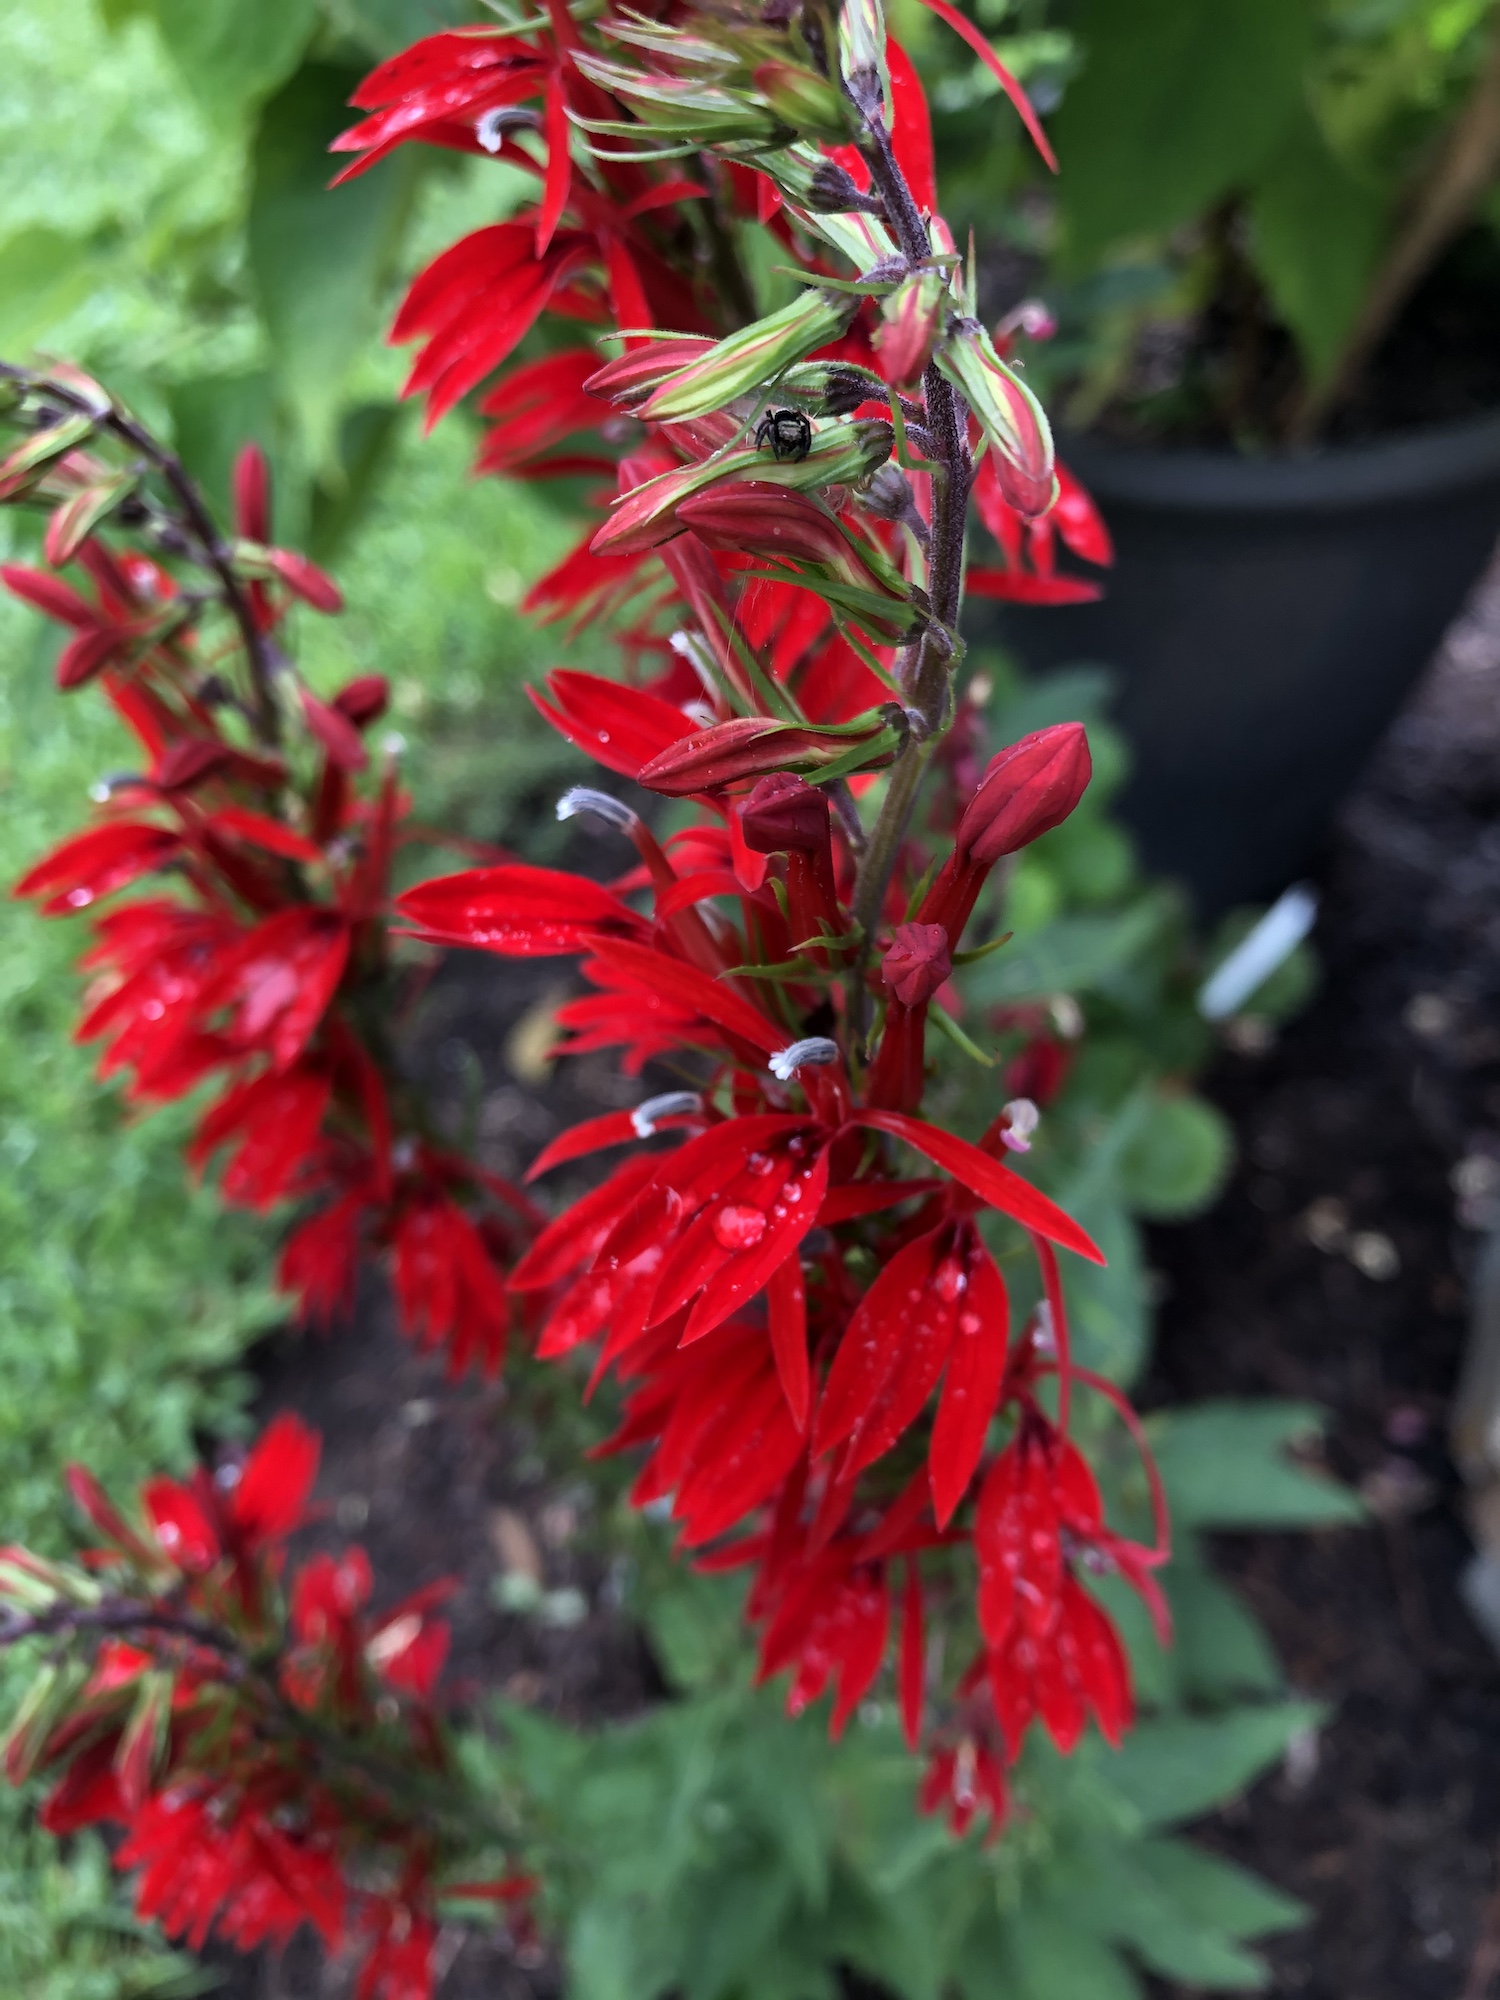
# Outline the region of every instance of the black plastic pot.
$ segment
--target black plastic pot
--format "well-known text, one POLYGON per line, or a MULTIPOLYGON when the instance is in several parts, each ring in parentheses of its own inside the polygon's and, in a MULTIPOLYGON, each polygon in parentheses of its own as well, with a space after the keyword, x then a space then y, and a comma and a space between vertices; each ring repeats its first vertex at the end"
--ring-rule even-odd
POLYGON ((1137 451, 1084 437, 1063 441, 1063 456, 1096 497, 1116 540, 1117 564, 1100 603, 1045 610, 987 606, 973 621, 975 636, 995 630, 1034 670, 1084 661, 1104 662, 1119 672, 1118 716, 1135 753, 1134 775, 1121 804, 1151 866, 1185 881, 1203 915, 1275 893, 1308 866, 1323 828, 1464 601, 1500 535, 1500 420, 1499 416, 1305 458, 1254 460, 1223 454, 1137 451))

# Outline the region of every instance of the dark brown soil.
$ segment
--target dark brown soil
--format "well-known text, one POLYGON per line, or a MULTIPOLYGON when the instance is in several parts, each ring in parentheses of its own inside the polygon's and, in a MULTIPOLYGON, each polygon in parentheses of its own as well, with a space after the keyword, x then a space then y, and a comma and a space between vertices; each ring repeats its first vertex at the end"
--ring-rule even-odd
POLYGON ((1152 1254, 1169 1287, 1150 1392, 1158 1399, 1266 1392, 1316 1401, 1331 1414, 1330 1461, 1370 1498, 1378 1523, 1366 1532, 1224 1538, 1217 1555, 1271 1629, 1294 1688, 1331 1705, 1316 1748, 1203 1829, 1211 1841, 1311 1904, 1314 1924, 1274 1946, 1275 1992, 1333 2000, 1482 2000, 1489 1951, 1500 1946, 1500 1661, 1466 1614, 1456 1586, 1471 1549, 1443 1434, 1465 1330, 1465 1279, 1496 1211, 1485 1162, 1500 1155, 1500 588, 1490 584, 1347 810, 1329 855, 1318 941, 1327 976, 1319 1001, 1266 1057, 1226 1059, 1210 1086, 1239 1129, 1242 1162, 1228 1195, 1209 1217, 1155 1237, 1152 1254))
MULTIPOLYGON (((1269 1052, 1225 1056, 1209 1086, 1240 1132, 1241 1165, 1222 1204, 1195 1225, 1156 1232, 1151 1253, 1167 1294, 1148 1400, 1262 1392, 1315 1400, 1330 1414, 1329 1462, 1371 1498, 1376 1525, 1332 1534, 1223 1537, 1216 1554, 1271 1628, 1294 1689, 1329 1704, 1329 1723, 1286 1769, 1201 1828, 1202 1837, 1308 1902, 1313 1923, 1272 1946, 1275 1992, 1310 2000, 1484 2000, 1489 1947, 1500 1961, 1500 1662, 1462 1608, 1457 1581, 1471 1550, 1443 1435, 1465 1327, 1465 1280, 1485 1230, 1500 1214, 1500 890, 1500 572, 1496 575, 1344 815, 1325 862, 1321 997, 1269 1052)), ((324 1342, 284 1341, 264 1357, 264 1405, 294 1405, 325 1432, 323 1540, 363 1542, 390 1597, 446 1574, 465 1585, 453 1606, 453 1675, 578 1719, 625 1713, 660 1693, 651 1658, 613 1606, 617 1587, 573 1450, 542 1456, 535 1390, 451 1383, 400 1339, 374 1287, 351 1330, 324 1342), (517 1556, 535 1566, 555 1620, 501 1609, 495 1584, 517 1556)), ((488 1164, 514 1173, 560 1124, 620 1101, 607 1067, 584 1065, 540 1090, 514 1073, 518 1024, 558 979, 557 969, 465 959, 429 995, 417 1058, 457 1120, 471 1095, 488 1164)), ((457 1938, 443 2000, 527 2000, 556 1994, 555 1967, 516 1965, 498 1945, 457 1938)), ((345 1999, 348 1979, 296 1952, 283 1964, 221 1960, 237 2000, 345 1999)))

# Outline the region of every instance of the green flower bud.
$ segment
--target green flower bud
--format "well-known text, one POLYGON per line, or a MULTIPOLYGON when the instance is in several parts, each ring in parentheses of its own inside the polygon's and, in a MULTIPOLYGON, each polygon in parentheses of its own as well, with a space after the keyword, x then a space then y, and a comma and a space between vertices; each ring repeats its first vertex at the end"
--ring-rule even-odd
POLYGON ((1051 508, 1057 493, 1053 446, 1049 425, 1043 407, 1021 378, 998 357, 986 332, 975 320, 955 320, 933 355, 939 368, 967 399, 994 452, 1002 495, 1026 519, 1038 518, 1051 508))
POLYGON ((886 30, 881 0, 844 0, 839 21, 840 71, 852 99, 861 111, 888 124, 889 77, 886 53, 886 30))
POLYGON ((787 127, 800 134, 844 144, 851 136, 846 101, 829 81, 812 70, 784 60, 771 60, 758 65, 753 72, 754 85, 773 114, 787 127))
POLYGON ((725 338, 675 372, 649 398, 639 413, 649 422, 679 421, 701 416, 773 381, 787 368, 843 334, 858 306, 855 296, 808 289, 781 310, 725 338))

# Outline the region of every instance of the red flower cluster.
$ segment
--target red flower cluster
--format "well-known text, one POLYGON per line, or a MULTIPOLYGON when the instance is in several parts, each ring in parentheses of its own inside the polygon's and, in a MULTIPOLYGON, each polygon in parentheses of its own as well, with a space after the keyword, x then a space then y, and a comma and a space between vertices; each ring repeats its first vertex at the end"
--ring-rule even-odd
MULTIPOLYGON (((58 1834, 101 1823, 124 1828, 115 1864, 137 1872, 137 1911, 197 1948, 212 1930, 241 1949, 286 1941, 307 1922, 332 1952, 360 1943, 359 2000, 431 2000, 438 1894, 455 1856, 421 1802, 450 1769, 432 1693, 447 1650, 447 1628, 431 1614, 448 1587, 429 1588, 376 1618, 367 1613, 373 1578, 362 1550, 313 1557, 286 1579, 286 1541, 303 1522, 319 1456, 318 1438, 291 1416, 275 1420, 242 1465, 144 1486, 138 1521, 128 1521, 82 1468, 69 1472, 71 1493, 101 1541, 82 1570, 43 1561, 16 1547, 0 1551, 0 1594, 16 1605, 0 1637, 49 1634, 87 1649, 74 1663, 43 1668, 5 1740, 6 1773, 15 1783, 38 1771, 55 1775, 41 1821, 58 1834)), ((523 1898, 530 1884, 510 1875, 477 1893, 523 1898)))
MULTIPOLYGON (((1052 1244, 1097 1260, 1089 1237, 1006 1162, 1027 1146, 1037 1113, 1026 1101, 1006 1105, 976 1145, 919 1119, 927 1004, 992 862, 1069 811, 1089 775, 1081 730, 1063 725, 998 756, 960 823, 960 841, 919 907, 931 920, 899 923, 869 993, 885 1004, 882 1046, 864 1066, 834 962, 852 940, 826 795, 792 775, 762 780, 740 804, 715 791, 709 804, 751 833, 738 873, 729 829, 709 822, 663 853, 630 814, 619 814, 650 852, 651 920, 596 883, 519 865, 444 878, 406 893, 400 907, 423 936, 512 955, 579 953, 592 993, 562 1009, 575 1048, 622 1047, 633 1067, 672 1050, 697 1066, 702 1082, 567 1132, 534 1163, 534 1177, 595 1150, 674 1134, 669 1151, 638 1152, 543 1230, 510 1277, 513 1290, 546 1302, 539 1354, 555 1358, 594 1342, 594 1376, 611 1368, 628 1388, 624 1422, 609 1448, 650 1447, 633 1498, 666 1505, 707 1566, 755 1565, 749 1612, 764 1625, 763 1672, 794 1668, 794 1710, 836 1681, 835 1731, 869 1687, 884 1658, 895 1573, 906 1573, 904 1708, 914 1744, 922 1730, 921 1570, 974 1547, 983 1653, 959 1693, 968 1710, 985 1675, 1009 1757, 1035 1714, 1068 1749, 1090 1712, 1113 1741, 1130 1717, 1129 1673, 1107 1617, 1079 1578, 1093 1568, 1118 1568, 1161 1610, 1149 1573, 1166 1551, 1126 1542, 1106 1529, 1093 1479, 1065 1431, 1069 1368, 1064 1304, 1052 1244), (1015 1223, 1041 1263, 1047 1303, 1013 1336, 1005 1281, 976 1221, 985 1208, 1015 1223), (1059 1419, 1046 1416, 1038 1391, 1054 1375, 1062 1383, 1059 1419), (920 1155, 924 1173, 903 1172, 892 1147, 920 1155), (998 1419, 1011 1434, 999 1451, 990 1442, 998 1419)), ((611 751, 652 743, 661 697, 611 689, 611 751)), ((610 810, 608 795, 573 794, 574 809, 610 810)), ((897 914, 910 891, 898 878, 887 908, 897 914)))
MULTIPOLYGON (((1005 559, 978 587, 1031 602, 1074 601, 1095 587, 1056 573, 1055 544, 1105 564, 1109 538, 1086 496, 1053 462, 1041 411, 955 297, 953 241, 937 214, 928 108, 911 64, 872 10, 852 0, 841 20, 838 84, 812 30, 702 11, 657 24, 621 8, 578 21, 554 6, 546 28, 439 34, 376 70, 356 99, 371 115, 335 142, 366 165, 407 138, 508 157, 541 180, 537 207, 449 249, 412 286, 392 338, 424 342, 408 385, 435 417, 509 360, 543 312, 620 332, 615 360, 569 346, 512 367, 480 406, 495 421, 480 465, 522 476, 618 466, 606 523, 535 588, 534 609, 586 618, 621 613, 635 686, 560 670, 538 708, 609 771, 700 808, 665 844, 611 794, 578 790, 559 809, 596 814, 634 844, 637 864, 611 886, 513 864, 428 882, 399 901, 420 936, 515 955, 578 954, 589 991, 562 1008, 567 1052, 617 1047, 630 1073, 664 1058, 698 1083, 577 1127, 544 1151, 532 1177, 597 1150, 655 1140, 542 1230, 509 1279, 538 1312, 544 1358, 585 1347, 628 1391, 613 1449, 646 1448, 635 1499, 668 1508, 701 1564, 754 1566, 748 1610, 762 1628, 762 1672, 792 1671, 794 1709, 836 1683, 835 1731, 880 1672, 899 1581, 902 1705, 913 1744, 937 1699, 928 1803, 1002 1815, 1005 1767, 1035 1715, 1069 1748, 1090 1712, 1113 1740, 1130 1716, 1129 1676, 1111 1625, 1082 1579, 1092 1567, 1117 1566, 1158 1606, 1149 1572, 1166 1554, 1113 1536, 1068 1429, 1072 1372, 1053 1244, 1097 1258, 1088 1237, 1007 1162, 1028 1147, 1037 1107, 1017 1098, 974 1144, 922 1120, 926 1026, 990 868, 1071 812, 1090 775, 1083 730, 1068 725, 1011 747, 936 816, 946 856, 858 815, 871 772, 910 761, 945 716, 930 687, 953 654, 958 582, 949 513, 970 486, 1005 559), (923 1579, 958 1566, 975 1558, 981 1651, 948 1700, 924 1685, 923 1579), (767 228, 807 288, 755 323, 704 248, 727 223, 767 228), (1018 1333, 980 1213, 1007 1218, 1040 1261, 1046 1303, 1018 1333)), ((938 5, 994 67, 983 37, 938 5)))
POLYGON ((286 1242, 279 1275, 308 1316, 325 1319, 348 1306, 363 1244, 387 1251, 407 1328, 427 1345, 446 1345, 452 1369, 499 1365, 510 1317, 501 1274, 537 1221, 524 1195, 433 1142, 381 1059, 370 1012, 391 977, 387 935, 391 869, 405 807, 391 759, 368 791, 359 782, 371 763, 363 735, 386 709, 386 681, 359 677, 326 702, 296 682, 274 638, 293 596, 327 613, 341 605, 335 585, 301 555, 271 547, 267 466, 254 446, 243 452, 235 472, 236 538, 229 556, 189 518, 154 538, 219 572, 217 613, 234 619, 244 685, 235 687, 202 589, 141 552, 107 545, 80 500, 115 476, 75 444, 56 453, 18 496, 54 503, 46 545, 53 562, 76 562, 93 587, 91 598, 49 572, 6 565, 0 573, 11 592, 76 631, 57 668, 64 688, 94 679, 142 746, 143 769, 109 780, 94 824, 57 845, 15 887, 51 915, 91 910, 125 890, 149 888, 95 918, 95 941, 83 961, 94 977, 78 1039, 102 1043, 101 1076, 126 1075, 131 1101, 160 1104, 212 1080, 219 1086, 188 1151, 195 1168, 221 1155, 224 1198, 259 1211, 290 1201, 313 1205, 286 1242))

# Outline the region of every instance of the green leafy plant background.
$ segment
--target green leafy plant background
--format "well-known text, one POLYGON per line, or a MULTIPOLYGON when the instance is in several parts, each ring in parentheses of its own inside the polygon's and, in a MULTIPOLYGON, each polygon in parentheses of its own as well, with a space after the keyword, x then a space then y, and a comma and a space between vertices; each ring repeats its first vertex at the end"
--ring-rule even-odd
MULTIPOLYGON (((379 338, 399 281, 436 249, 515 198, 501 173, 439 158, 397 163, 329 197, 324 145, 361 70, 443 19, 426 0, 16 0, 0 14, 0 351, 65 353, 110 378, 222 497, 236 446, 253 434, 273 453, 283 534, 337 565, 351 609, 294 635, 326 686, 354 671, 387 670, 422 817, 538 848, 539 807, 572 768, 571 754, 531 722, 519 685, 566 650, 515 616, 526 583, 569 543, 567 512, 535 491, 468 479, 472 438, 457 419, 424 441, 396 400, 401 364, 379 338)), ((1213 1528, 1338 1528, 1357 1513, 1348 1497, 1287 1459, 1286 1445, 1317 1430, 1316 1410, 1224 1403, 1153 1420, 1179 1532, 1168 1583, 1180 1639, 1165 1656, 1120 1599, 1147 1716, 1119 1756, 1093 1742, 1069 1762, 1037 1747, 1022 1761, 1015 1826, 991 1849, 920 1819, 889 1702, 868 1703, 842 1746, 827 1745, 818 1713, 788 1724, 772 1691, 753 1691, 733 1588, 686 1577, 666 1560, 658 1531, 617 1510, 639 1610, 677 1697, 638 1722, 590 1737, 521 1711, 463 1738, 475 1775, 520 1789, 552 1854, 552 1919, 564 1939, 574 2000, 813 2000, 850 1964, 901 1995, 1111 2000, 1138 1992, 1138 1967, 1211 1988, 1255 1988, 1265 1975, 1249 1941, 1299 1920, 1295 1904, 1179 1837, 1176 1829, 1248 1785, 1317 1714, 1287 1696, 1265 1636, 1204 1561, 1198 1538, 1213 1528)), ((0 903, 0 1520, 5 1538, 56 1544, 60 1467, 79 1458, 120 1488, 243 1425, 245 1348, 272 1321, 268 1234, 182 1184, 183 1113, 134 1121, 69 1036, 77 1010, 77 931, 0 903)), ((1214 1196, 1230 1165, 1230 1134, 1190 1083, 1209 1051, 1191 996, 1207 965, 1171 892, 1143 880, 1107 807, 1125 758, 1102 718, 1106 683, 1087 674, 1028 690, 987 662, 995 742, 1065 714, 1093 721, 1100 776, 1079 815, 1026 854, 991 921, 1016 937, 966 975, 967 1022, 979 1035, 992 1008, 1071 993, 1089 1020, 1080 1060, 1037 1145, 1036 1170, 1106 1245, 1110 1268, 1077 1283, 1083 1358, 1124 1385, 1141 1373, 1151 1334, 1140 1220, 1187 1216, 1214 1196)), ((0 1990, 60 2000, 157 2000, 202 1989, 198 1968, 134 1924, 97 1841, 56 1846, 32 1828, 33 1798, 0 1791, 0 1990)), ((100 706, 56 696, 48 635, 10 601, 0 604, 0 872, 7 880, 79 819, 89 785, 127 752, 100 706)), ((1140 1473, 1102 1427, 1094 1443, 1118 1512, 1144 1516, 1140 1473)), ((981 1092, 956 1051, 946 1073, 955 1124, 981 1092)), ((1303 966, 1261 1008, 1296 1002, 1303 966)))

